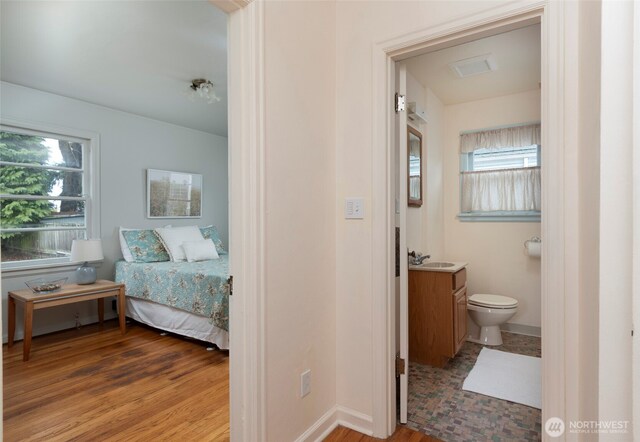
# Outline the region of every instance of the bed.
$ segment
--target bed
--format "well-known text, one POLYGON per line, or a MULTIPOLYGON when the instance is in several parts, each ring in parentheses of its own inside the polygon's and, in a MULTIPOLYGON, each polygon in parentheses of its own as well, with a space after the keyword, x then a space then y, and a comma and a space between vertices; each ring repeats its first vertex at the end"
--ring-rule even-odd
POLYGON ((229 298, 228 269, 229 255, 221 255, 219 259, 199 262, 155 262, 149 263, 116 261, 116 281, 126 284, 126 314, 133 319, 159 329, 215 344, 221 349, 229 349, 228 326, 229 298))

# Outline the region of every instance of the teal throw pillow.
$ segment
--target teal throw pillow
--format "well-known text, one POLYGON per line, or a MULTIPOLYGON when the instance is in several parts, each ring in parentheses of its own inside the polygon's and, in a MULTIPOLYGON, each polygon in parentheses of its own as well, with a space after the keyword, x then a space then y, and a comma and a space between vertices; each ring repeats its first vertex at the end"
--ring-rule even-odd
POLYGON ((224 248, 222 241, 219 236, 219 234, 215 226, 211 225, 212 226, 202 227, 200 229, 204 239, 211 239, 215 245, 217 253, 220 255, 227 253, 224 248))
POLYGON ((158 262, 169 261, 170 258, 165 248, 153 230, 128 230, 122 232, 126 242, 135 262, 158 262))

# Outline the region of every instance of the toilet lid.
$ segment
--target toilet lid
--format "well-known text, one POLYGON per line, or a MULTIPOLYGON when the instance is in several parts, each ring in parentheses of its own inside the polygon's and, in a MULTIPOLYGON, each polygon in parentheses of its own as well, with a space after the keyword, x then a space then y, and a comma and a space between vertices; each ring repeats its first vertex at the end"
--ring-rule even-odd
POLYGON ((503 308, 514 307, 518 305, 518 300, 508 297, 499 295, 487 294, 474 294, 469 298, 469 302, 472 304, 484 307, 494 307, 503 308))

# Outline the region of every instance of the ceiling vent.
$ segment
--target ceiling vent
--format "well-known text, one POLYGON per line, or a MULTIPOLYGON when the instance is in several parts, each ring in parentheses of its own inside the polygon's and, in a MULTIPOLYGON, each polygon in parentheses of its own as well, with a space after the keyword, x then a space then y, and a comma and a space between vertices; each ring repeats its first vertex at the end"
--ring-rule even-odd
POLYGON ((449 65, 450 68, 457 77, 462 78, 481 74, 497 70, 497 65, 491 53, 479 56, 457 61, 449 65))

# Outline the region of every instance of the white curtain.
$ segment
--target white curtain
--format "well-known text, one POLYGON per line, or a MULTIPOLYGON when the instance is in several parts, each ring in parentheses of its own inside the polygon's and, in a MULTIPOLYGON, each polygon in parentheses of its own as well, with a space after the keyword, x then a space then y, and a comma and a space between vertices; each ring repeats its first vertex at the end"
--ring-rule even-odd
POLYGON ((530 167, 532 168, 513 169, 492 171, 462 172, 462 201, 461 208, 462 212, 490 211, 541 211, 541 194, 540 167, 530 167))
POLYGON ((498 149, 508 147, 521 147, 541 144, 541 138, 540 123, 483 131, 461 134, 460 139, 460 153, 469 153, 479 149, 498 149))

